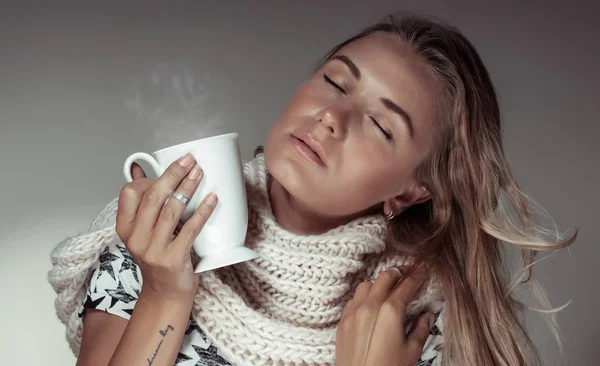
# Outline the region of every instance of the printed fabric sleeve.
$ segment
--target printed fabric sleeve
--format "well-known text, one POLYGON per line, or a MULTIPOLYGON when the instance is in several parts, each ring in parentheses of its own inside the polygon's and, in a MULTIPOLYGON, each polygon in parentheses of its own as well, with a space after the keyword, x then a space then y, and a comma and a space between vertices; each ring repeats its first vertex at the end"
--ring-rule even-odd
POLYGON ((436 314, 434 322, 430 329, 429 337, 428 337, 424 346, 420 360, 416 364, 415 366, 437 366, 441 365, 443 336, 442 335, 443 323, 442 312, 436 314))
POLYGON ((101 254, 91 274, 89 282, 85 302, 79 307, 79 317, 83 317, 86 309, 97 309, 123 318, 129 320, 133 311, 141 289, 142 283, 141 271, 131 255, 127 250, 124 244, 119 240, 115 240, 109 244, 101 254))

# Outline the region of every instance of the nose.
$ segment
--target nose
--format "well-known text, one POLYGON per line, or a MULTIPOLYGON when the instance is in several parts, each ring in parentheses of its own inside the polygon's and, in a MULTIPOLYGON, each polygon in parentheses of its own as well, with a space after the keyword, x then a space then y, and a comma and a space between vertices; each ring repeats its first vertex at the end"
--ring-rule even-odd
POLYGON ((322 127, 327 128, 330 134, 335 138, 343 138, 347 132, 347 125, 351 115, 349 106, 340 104, 336 104, 323 109, 316 116, 317 122, 321 123, 322 127))

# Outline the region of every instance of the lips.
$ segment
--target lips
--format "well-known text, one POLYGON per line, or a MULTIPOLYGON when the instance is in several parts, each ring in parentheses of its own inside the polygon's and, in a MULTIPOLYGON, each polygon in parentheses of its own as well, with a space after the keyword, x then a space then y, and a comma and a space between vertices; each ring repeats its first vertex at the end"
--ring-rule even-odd
POLYGON ((317 156, 321 163, 325 166, 327 165, 327 157, 319 142, 313 139, 311 135, 307 133, 300 133, 292 136, 303 143, 317 156))
MULTIPOLYGON (((306 144, 306 141, 300 139, 300 141, 304 142, 310 149, 318 155, 319 155, 317 151, 315 151, 315 149, 311 147, 307 142, 306 144)), ((320 157, 320 156, 318 157, 322 160, 320 157)))

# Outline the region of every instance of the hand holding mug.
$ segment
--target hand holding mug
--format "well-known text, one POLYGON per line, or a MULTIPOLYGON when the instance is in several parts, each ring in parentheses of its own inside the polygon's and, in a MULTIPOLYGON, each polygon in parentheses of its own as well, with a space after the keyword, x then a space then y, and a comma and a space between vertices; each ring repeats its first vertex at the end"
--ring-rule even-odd
POLYGON ((244 246, 248 221, 247 199, 237 132, 209 137, 172 146, 156 151, 151 155, 144 152, 134 153, 125 159, 123 170, 126 181, 132 182, 132 167, 135 161, 143 161, 150 165, 150 169, 158 176, 174 174, 168 168, 173 162, 186 153, 191 154, 197 163, 201 165, 204 174, 202 181, 195 185, 196 196, 187 196, 190 201, 179 217, 183 224, 194 214, 203 197, 212 191, 219 196, 219 204, 211 214, 210 219, 203 223, 203 229, 194 240, 193 249, 200 259, 194 268, 195 274, 227 266, 256 258, 259 254, 244 246))
POLYGON ((195 240, 217 205, 217 197, 213 194, 207 195, 192 215, 181 228, 178 235, 174 238, 173 234, 187 205, 171 193, 177 192, 187 198, 191 198, 198 187, 203 175, 201 167, 195 163, 194 157, 190 154, 186 154, 171 164, 157 180, 146 178, 135 179, 122 188, 119 198, 116 228, 117 233, 126 246, 140 268, 143 276, 142 291, 147 295, 167 300, 192 299, 199 285, 199 278, 195 274, 190 251, 195 240))

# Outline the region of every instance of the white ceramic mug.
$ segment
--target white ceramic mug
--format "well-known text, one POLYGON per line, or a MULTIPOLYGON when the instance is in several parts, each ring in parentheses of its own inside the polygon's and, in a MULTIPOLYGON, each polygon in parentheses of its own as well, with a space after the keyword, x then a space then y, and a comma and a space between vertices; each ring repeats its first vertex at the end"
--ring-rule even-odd
POLYGON ((207 194, 215 192, 218 198, 218 203, 213 212, 193 244, 194 251, 200 256, 200 261, 195 269, 195 273, 203 272, 256 258, 259 254, 244 246, 248 222, 247 199, 240 152, 237 133, 229 133, 176 145, 159 150, 150 155, 143 152, 138 152, 131 155, 126 159, 123 168, 126 181, 132 182, 131 167, 133 162, 142 160, 150 164, 157 176, 162 175, 167 167, 173 162, 187 153, 191 153, 203 170, 204 174, 199 186, 189 202, 182 216, 181 222, 187 221, 207 194))

